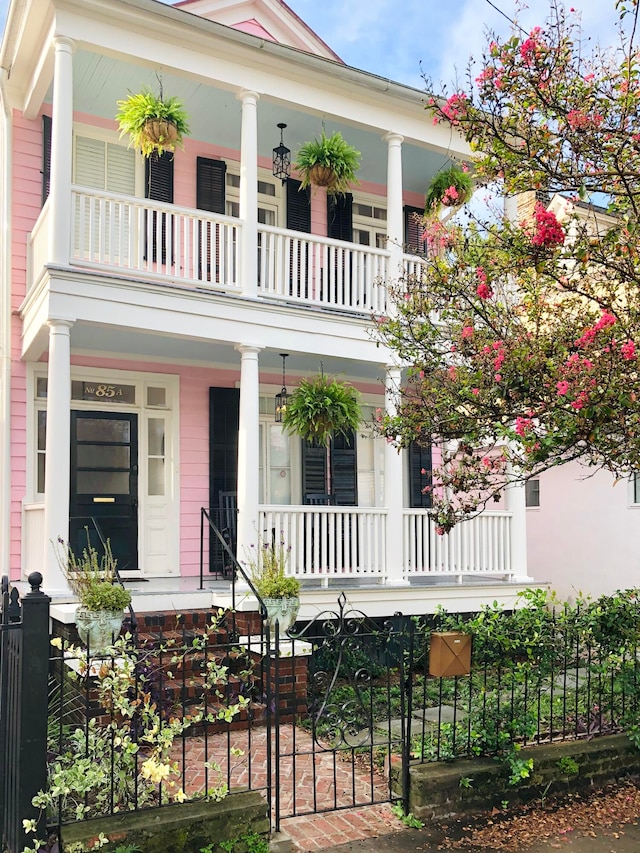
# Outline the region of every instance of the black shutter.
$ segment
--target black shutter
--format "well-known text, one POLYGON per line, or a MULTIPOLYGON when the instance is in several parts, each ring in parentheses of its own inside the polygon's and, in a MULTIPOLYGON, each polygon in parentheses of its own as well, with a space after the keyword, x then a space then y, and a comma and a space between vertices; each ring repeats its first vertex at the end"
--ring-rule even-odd
POLYGON ((423 492, 424 487, 432 485, 432 449, 430 445, 422 445, 414 442, 409 445, 408 459, 409 463, 409 490, 410 508, 429 508, 433 505, 431 491, 423 492))
POLYGON ((42 117, 43 142, 42 165, 42 206, 46 201, 50 191, 51 152, 52 120, 50 116, 44 115, 42 117))
POLYGON ((295 230, 310 233, 311 229, 311 218, 310 187, 304 190, 300 190, 301 182, 294 179, 287 179, 286 186, 286 204, 287 206, 286 227, 291 230, 295 230))
MULTIPOLYGON (((239 389, 211 387, 209 391, 209 505, 213 512, 214 522, 219 521, 218 512, 221 492, 237 492, 237 471, 239 412, 239 389)), ((222 551, 216 538, 210 536, 210 571, 222 570, 224 566, 222 551)))
POLYGON ((302 486, 303 502, 306 494, 327 494, 327 468, 326 464, 327 456, 327 451, 325 447, 319 446, 303 440, 302 466, 302 486))
POLYGON ((357 506, 357 474, 356 435, 354 431, 349 436, 337 435, 332 439, 330 456, 331 462, 331 471, 332 493, 336 506, 357 506))
MULTIPOLYGON (((293 179, 288 179, 286 185, 286 192, 287 214, 286 219, 287 229, 310 233, 311 225, 310 188, 300 190, 301 182, 293 179)), ((299 253, 294 247, 292 242, 289 251, 289 295, 306 298, 309 294, 308 284, 309 280, 309 257, 305 247, 301 246, 299 253)))
POLYGON ((424 215, 424 210, 416 207, 404 206, 404 220, 405 244, 406 250, 410 253, 427 255, 427 244, 422 239, 423 230, 422 222, 424 215))
POLYGON ((327 195, 327 209, 328 237, 347 242, 353 242, 353 198, 352 194, 349 193, 337 196, 331 195, 327 195))
MULTIPOLYGON (((225 214, 226 170, 226 161, 197 157, 196 191, 196 208, 212 213, 225 214)), ((199 223, 198 235, 199 241, 198 275, 201 280, 220 282, 220 254, 221 228, 219 224, 207 223, 199 223), (212 267, 212 246, 216 261, 212 267)))
MULTIPOLYGON (((151 156, 145 159, 145 182, 146 198, 167 204, 173 204, 174 198, 174 158, 172 153, 166 151, 161 154, 153 152, 151 156)), ((156 217, 160 216, 161 250, 161 263, 167 263, 167 244, 172 235, 173 225, 173 218, 169 213, 153 211, 151 227, 152 233, 152 261, 158 261, 157 250, 158 221, 156 217)), ((173 246, 173 239, 170 244, 173 246)))
POLYGON ((226 162, 197 156, 197 170, 196 205, 198 209, 220 214, 225 214, 226 162))

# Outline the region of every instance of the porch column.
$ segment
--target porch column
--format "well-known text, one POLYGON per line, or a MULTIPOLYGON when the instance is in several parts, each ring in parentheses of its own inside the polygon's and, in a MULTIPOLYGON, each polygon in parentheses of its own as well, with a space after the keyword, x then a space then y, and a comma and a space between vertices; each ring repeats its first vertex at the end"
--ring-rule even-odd
POLYGON ((402 275, 403 246, 404 242, 403 193, 402 158, 402 148, 403 136, 394 132, 389 132, 384 138, 387 143, 388 149, 387 182, 387 250, 390 254, 388 276, 391 281, 397 280, 402 275))
POLYGON ((258 170, 257 107, 259 96, 256 92, 244 90, 238 96, 242 103, 240 180, 239 199, 239 214, 242 221, 241 272, 242 293, 247 296, 255 296, 257 292, 257 245, 258 241, 257 220, 258 196, 257 192, 258 170))
POLYGON ((259 366, 258 357, 261 347, 243 344, 236 347, 241 354, 238 447, 238 474, 237 483, 238 505, 237 544, 237 560, 244 565, 252 544, 257 547, 259 534, 258 525, 259 440, 259 366))
POLYGON ((525 485, 509 485, 505 490, 505 505, 508 512, 512 513, 510 524, 510 536, 509 541, 511 569, 511 581, 526 582, 531 580, 527 572, 527 549, 526 514, 525 485))
MULTIPOLYGON (((387 441, 385 445, 384 468, 384 485, 386 516, 386 542, 385 559, 387 575, 386 580, 387 585, 400 586, 409 585, 403 574, 404 551, 403 544, 403 455, 393 444, 387 441)), ((396 403, 401 381, 401 371, 396 365, 387 365, 385 369, 385 410, 388 415, 395 415, 397 407, 396 403)))
POLYGON ((70 246, 72 159, 73 127, 73 62, 74 42, 68 38, 57 36, 54 40, 55 51, 52 112, 51 162, 50 173, 49 256, 53 264, 68 265, 70 246))
POLYGON ((47 394, 44 519, 44 545, 43 588, 50 594, 57 592, 68 593, 67 583, 56 556, 55 545, 60 536, 66 543, 69 535, 70 465, 70 415, 71 393, 70 348, 70 331, 73 321, 68 319, 49 319, 49 350, 47 394))

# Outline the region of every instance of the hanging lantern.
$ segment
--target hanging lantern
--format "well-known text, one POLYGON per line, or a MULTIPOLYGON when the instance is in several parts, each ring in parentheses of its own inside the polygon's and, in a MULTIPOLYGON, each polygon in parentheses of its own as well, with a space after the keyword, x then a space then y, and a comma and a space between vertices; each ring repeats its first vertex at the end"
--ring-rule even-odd
POLYGON ((280 130, 281 135, 280 144, 273 149, 273 175, 281 180, 284 185, 291 172, 291 150, 284 145, 283 136, 283 130, 288 126, 284 123, 279 123, 277 126, 280 130))
POLYGON ((287 391, 285 377, 285 361, 289 354, 280 353, 282 360, 282 388, 280 392, 275 395, 275 423, 281 423, 287 408, 288 400, 289 396, 287 391))

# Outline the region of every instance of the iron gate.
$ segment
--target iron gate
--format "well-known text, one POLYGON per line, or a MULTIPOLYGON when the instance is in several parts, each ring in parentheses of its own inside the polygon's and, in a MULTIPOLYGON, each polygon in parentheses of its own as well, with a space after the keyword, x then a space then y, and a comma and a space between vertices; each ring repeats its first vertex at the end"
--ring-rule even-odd
POLYGON ((277 831, 283 818, 400 800, 406 808, 409 752, 406 672, 412 653, 413 630, 405 627, 400 613, 380 624, 350 606, 345 595, 341 593, 335 611, 323 612, 298 631, 292 630, 278 639, 272 664, 279 695, 274 703, 274 748, 273 809, 277 831), (306 656, 306 664, 297 671, 293 666, 283 672, 289 657, 294 661, 306 656), (282 701, 287 692, 292 701, 282 701))
POLYGON ((36 819, 39 829, 36 837, 43 838, 45 818, 31 803, 33 796, 46 785, 47 680, 49 652, 49 597, 40 591, 42 576, 36 571, 29 576, 30 591, 21 601, 17 588, 11 588, 7 577, 2 577, 0 624, 0 847, 5 847, 12 853, 21 850, 30 842, 23 829, 23 819, 36 819))

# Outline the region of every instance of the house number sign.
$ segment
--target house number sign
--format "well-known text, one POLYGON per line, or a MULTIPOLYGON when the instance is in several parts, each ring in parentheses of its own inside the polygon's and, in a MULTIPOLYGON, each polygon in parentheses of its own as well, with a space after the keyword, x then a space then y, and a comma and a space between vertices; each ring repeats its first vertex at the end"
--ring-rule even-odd
POLYGON ((104 402, 133 402, 135 399, 135 386, 106 383, 83 382, 81 392, 80 398, 84 400, 94 400, 104 402))

